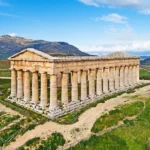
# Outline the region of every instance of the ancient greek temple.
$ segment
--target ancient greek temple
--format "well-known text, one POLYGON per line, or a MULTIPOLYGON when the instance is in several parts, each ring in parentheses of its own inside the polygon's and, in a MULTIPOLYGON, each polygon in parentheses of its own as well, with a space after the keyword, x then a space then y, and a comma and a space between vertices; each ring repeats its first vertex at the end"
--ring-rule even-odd
POLYGON ((83 56, 53 57, 47 54, 37 50, 30 48, 28 48, 14 55, 9 58, 11 66, 11 94, 8 99, 35 111, 42 113, 50 118, 54 118, 75 110, 80 108, 100 98, 104 95, 133 87, 138 84, 139 80, 139 68, 140 58, 126 53, 121 52, 117 52, 106 55, 101 57, 99 56, 83 56))

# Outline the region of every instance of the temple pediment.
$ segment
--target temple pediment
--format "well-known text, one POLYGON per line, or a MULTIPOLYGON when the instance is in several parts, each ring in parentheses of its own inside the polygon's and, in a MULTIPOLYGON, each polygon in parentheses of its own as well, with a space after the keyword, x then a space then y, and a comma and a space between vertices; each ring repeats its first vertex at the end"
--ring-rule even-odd
POLYGON ((111 53, 103 56, 103 58, 116 59, 120 59, 133 58, 140 58, 138 57, 124 52, 113 52, 115 53, 111 53))
POLYGON ((32 48, 28 48, 24 50, 10 57, 9 56, 9 60, 13 60, 11 59, 16 60, 14 59, 19 60, 48 60, 46 59, 50 60, 55 58, 47 54, 40 51, 36 50, 32 48))

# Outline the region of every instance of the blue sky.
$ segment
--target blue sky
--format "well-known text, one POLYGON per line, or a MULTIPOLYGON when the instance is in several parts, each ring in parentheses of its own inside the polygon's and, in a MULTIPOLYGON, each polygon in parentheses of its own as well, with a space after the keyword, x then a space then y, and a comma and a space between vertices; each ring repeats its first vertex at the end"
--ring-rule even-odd
POLYGON ((9 34, 13 36, 21 36, 26 38, 35 39, 41 39, 51 41, 64 41, 76 46, 80 49, 84 51, 91 52, 97 52, 118 51, 146 51, 150 50, 150 0, 127 0, 123 2, 122 0, 0 0, 0 35, 4 35, 9 34))

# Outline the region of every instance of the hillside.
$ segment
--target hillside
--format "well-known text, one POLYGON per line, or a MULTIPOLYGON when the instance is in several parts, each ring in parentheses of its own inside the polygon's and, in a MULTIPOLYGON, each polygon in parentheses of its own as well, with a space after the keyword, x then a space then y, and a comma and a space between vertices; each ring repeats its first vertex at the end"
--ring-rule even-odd
POLYGON ((20 37, 14 37, 7 35, 3 35, 5 36, 0 36, 0 59, 5 59, 10 56, 22 50, 22 49, 29 48, 34 48, 49 54, 59 55, 58 54, 62 55, 66 54, 65 55, 85 56, 89 55, 88 54, 81 51, 77 48, 74 46, 64 42, 52 42, 41 40, 33 40, 27 39, 20 37))
POLYGON ((141 60, 141 63, 140 61, 141 65, 150 65, 150 58, 146 58, 148 59, 141 60))

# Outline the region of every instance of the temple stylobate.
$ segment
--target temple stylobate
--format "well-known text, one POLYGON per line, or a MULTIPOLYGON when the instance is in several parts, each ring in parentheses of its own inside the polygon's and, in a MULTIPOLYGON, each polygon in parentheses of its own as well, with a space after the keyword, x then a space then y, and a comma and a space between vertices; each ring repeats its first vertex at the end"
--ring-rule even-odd
POLYGON ((55 118, 62 115, 80 108, 98 99, 107 94, 127 89, 134 86, 138 84, 139 80, 139 65, 140 61, 139 57, 134 56, 126 53, 121 52, 117 52, 100 57, 101 56, 83 56, 53 57, 47 54, 37 50, 30 48, 28 48, 10 57, 9 59, 11 63, 11 94, 8 99, 33 110, 44 114, 51 118, 55 118))

